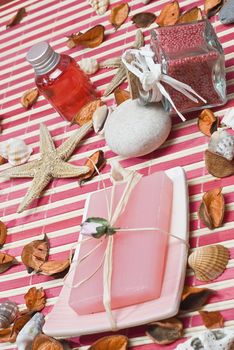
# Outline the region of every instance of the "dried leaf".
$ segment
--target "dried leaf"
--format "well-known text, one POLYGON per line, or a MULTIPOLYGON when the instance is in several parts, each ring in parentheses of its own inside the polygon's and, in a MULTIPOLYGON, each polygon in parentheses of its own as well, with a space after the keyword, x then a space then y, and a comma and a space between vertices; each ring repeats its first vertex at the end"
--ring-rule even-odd
POLYGON ((18 334, 20 331, 26 324, 31 318, 32 316, 32 314, 28 313, 17 318, 14 322, 12 329, 11 338, 10 342, 15 342, 18 334))
POLYGON ((36 240, 28 244, 24 247, 22 251, 21 256, 22 261, 27 268, 28 272, 30 273, 35 270, 36 272, 40 270, 41 265, 46 261, 47 261, 49 252, 49 246, 47 238, 46 239, 46 235, 43 240, 36 240))
POLYGON ((220 155, 217 154, 209 151, 210 150, 206 150, 205 153, 205 161, 206 167, 209 173, 214 176, 219 178, 223 178, 234 174, 234 160, 228 160, 220 155))
POLYGON ((21 22, 21 21, 26 14, 26 11, 24 7, 22 8, 20 8, 17 12, 10 20, 6 25, 6 28, 8 28, 12 27, 21 22))
POLYGON ((13 327, 12 326, 4 329, 2 329, 0 331, 0 343, 5 342, 11 342, 12 339, 13 341, 14 337, 12 337, 12 329, 13 327))
POLYGON ((126 3, 122 3, 119 5, 117 5, 112 8, 110 16, 110 23, 114 26, 116 30, 125 22, 128 17, 129 11, 130 9, 128 4, 126 3))
POLYGON ((209 297, 214 291, 210 289, 204 288, 200 288, 185 286, 183 291, 181 300, 180 309, 182 311, 194 311, 200 309, 206 302, 209 297))
POLYGON ((1 221, 0 222, 0 248, 2 248, 5 243, 7 235, 7 229, 5 224, 1 221))
POLYGON ((28 291, 24 296, 25 302, 27 307, 29 311, 33 312, 40 311, 45 307, 46 301, 45 293, 43 289, 43 288, 38 289, 35 287, 33 287, 28 290, 28 291))
POLYGON ((100 25, 96 25, 84 33, 72 34, 72 35, 68 37, 67 45, 70 49, 78 45, 88 48, 94 48, 98 46, 103 42, 104 38, 104 33, 105 29, 104 26, 100 25))
POLYGON ((174 1, 170 3, 166 5, 165 5, 161 11, 160 15, 157 17, 156 22, 159 26, 163 26, 174 25, 178 21, 180 14, 180 10, 178 1, 174 1))
POLYGON ((211 136, 212 133, 217 130, 218 124, 219 124, 219 120, 210 109, 204 109, 200 114, 198 118, 198 126, 200 131, 207 136, 211 136))
POLYGON ((202 221, 208 228, 213 229, 221 226, 223 221, 224 212, 225 206, 224 198, 221 192, 223 188, 216 188, 207 192, 203 195, 202 202, 198 211, 199 217, 202 221))
POLYGON ((139 28, 145 28, 150 26, 156 19, 156 15, 150 12, 142 12, 144 13, 139 13, 133 16, 132 18, 132 22, 139 28))
POLYGON ((67 272, 67 271, 70 266, 70 259, 65 259, 67 260, 54 260, 48 261, 42 264, 40 268, 40 272, 44 273, 43 274, 51 276, 52 275, 59 274, 63 272, 67 272))
POLYGON ((98 150, 89 157, 86 161, 84 165, 90 168, 90 171, 86 174, 82 175, 79 177, 79 181, 80 185, 84 182, 89 180, 94 177, 97 173, 97 172, 95 168, 96 167, 99 171, 104 167, 106 163, 106 159, 105 158, 104 153, 102 150, 98 150), (95 167, 94 166, 95 164, 95 167))
POLYGON ((199 7, 195 7, 191 9, 182 14, 179 19, 177 23, 177 24, 188 23, 200 20, 202 19, 202 12, 200 8, 199 7))
POLYGON ((0 165, 7 163, 7 159, 3 158, 0 154, 0 165))
POLYGON ((39 91, 36 87, 25 92, 21 98, 21 103, 24 108, 28 109, 34 104, 35 104, 39 96, 39 91))
POLYGON ((204 324, 206 328, 211 329, 219 328, 223 328, 224 326, 224 320, 222 314, 218 311, 214 311, 210 312, 206 311, 199 311, 199 313, 201 316, 204 324))
POLYGON ((147 325, 146 334, 157 344, 164 345, 172 343, 177 340, 181 338, 183 334, 183 326, 182 322, 178 319, 174 317, 175 318, 171 318, 167 319, 161 321, 153 322, 147 325))
POLYGON ((114 94, 117 105, 119 105, 125 101, 129 99, 130 99, 130 93, 128 91, 120 89, 121 88, 117 88, 114 90, 114 94))
POLYGON ((35 337, 35 338, 32 345, 32 350, 62 350, 64 349, 60 342, 51 337, 48 336, 44 334, 40 334, 35 337))
POLYGON ((89 347, 88 350, 127 350, 128 346, 128 338, 124 336, 120 335, 114 335, 112 336, 107 336, 102 338, 98 340, 89 347))
POLYGON ((81 126, 93 119, 92 118, 94 113, 97 108, 104 104, 100 99, 98 99, 87 103, 86 105, 82 107, 82 108, 75 117, 73 121, 74 122, 81 126))
POLYGON ((15 258, 15 257, 12 256, 5 253, 1 253, 0 251, 0 273, 2 273, 9 269, 12 266, 18 264, 18 263, 15 258))
POLYGON ((223 4, 223 0, 205 0, 204 7, 205 12, 208 18, 209 18, 219 11, 223 4))

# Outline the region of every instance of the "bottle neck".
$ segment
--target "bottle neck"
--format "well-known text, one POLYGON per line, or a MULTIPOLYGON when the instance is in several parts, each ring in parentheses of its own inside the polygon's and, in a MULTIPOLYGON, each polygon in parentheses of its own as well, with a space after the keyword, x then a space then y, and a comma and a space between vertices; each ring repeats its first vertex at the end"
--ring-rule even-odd
POLYGON ((54 52, 44 61, 42 61, 37 64, 33 64, 33 67, 36 75, 43 75, 49 72, 55 68, 59 62, 60 60, 60 55, 56 52, 52 51, 54 52))

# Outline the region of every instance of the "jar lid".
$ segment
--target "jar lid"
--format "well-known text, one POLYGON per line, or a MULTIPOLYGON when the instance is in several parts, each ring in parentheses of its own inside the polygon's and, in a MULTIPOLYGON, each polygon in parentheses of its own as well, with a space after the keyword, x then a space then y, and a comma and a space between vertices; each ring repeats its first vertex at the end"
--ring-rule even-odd
POLYGON ((26 56, 27 61, 32 65, 37 75, 41 75, 46 73, 53 69, 57 64, 59 60, 60 56, 59 54, 55 52, 49 44, 49 43, 45 42, 41 42, 32 46, 28 52, 26 56))

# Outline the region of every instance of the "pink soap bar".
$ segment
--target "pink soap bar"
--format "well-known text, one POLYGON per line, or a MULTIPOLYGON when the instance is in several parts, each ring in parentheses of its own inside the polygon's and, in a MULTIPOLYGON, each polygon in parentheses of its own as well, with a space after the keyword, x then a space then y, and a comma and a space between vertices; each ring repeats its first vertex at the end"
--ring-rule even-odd
MULTIPOLYGON (((134 189, 124 212, 119 218, 115 226, 119 227, 123 230, 115 234, 114 238, 113 255, 113 264, 111 294, 111 305, 112 309, 120 308, 140 303, 158 298, 160 296, 167 248, 168 235, 162 232, 169 232, 173 191, 173 185, 171 181, 164 172, 159 172, 142 178, 134 189), (129 232, 124 231, 124 228, 143 228, 139 231, 129 232), (144 230, 144 228, 157 228, 157 230, 151 231, 144 230)), ((87 314, 100 312, 104 310, 102 298, 103 294, 103 268, 101 267, 88 281, 77 287, 73 287, 70 294, 69 305, 79 314, 87 314)), ((84 279, 92 274, 100 263, 104 253, 107 241, 105 238, 95 239, 95 238, 81 245, 79 253, 79 259, 81 258, 103 240, 103 244, 77 267, 74 276, 73 285, 84 279)), ((107 206, 104 191, 92 193, 88 207, 87 217, 100 217, 107 218, 107 206)), ((116 186, 114 197, 114 208, 118 202, 125 187, 125 183, 121 183, 116 186)), ((107 194, 110 200, 111 189, 107 189, 107 194)))

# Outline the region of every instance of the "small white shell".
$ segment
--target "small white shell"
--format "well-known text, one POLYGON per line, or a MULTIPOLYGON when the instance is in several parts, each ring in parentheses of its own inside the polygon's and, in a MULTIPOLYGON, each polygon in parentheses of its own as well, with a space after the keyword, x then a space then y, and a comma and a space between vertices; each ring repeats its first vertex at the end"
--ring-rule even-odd
POLYGON ((151 0, 143 0, 141 1, 145 4, 148 4, 151 0))
POLYGON ((102 15, 107 11, 109 4, 109 0, 88 0, 88 2, 96 12, 98 15, 102 15))
POLYGON ((18 312, 18 308, 16 303, 9 301, 8 301, 0 304, 0 328, 7 328, 13 322, 16 317, 18 312))
POLYGON ((82 58, 79 64, 81 69, 87 74, 92 74, 96 73, 99 68, 99 65, 97 60, 93 58, 82 58))
POLYGON ((11 139, 1 143, 0 146, 0 154, 3 158, 8 159, 9 163, 14 166, 22 164, 26 162, 29 158, 32 152, 32 148, 30 146, 26 145, 24 141, 20 139, 16 138, 11 139))
POLYGON ((108 107, 105 105, 101 105, 103 106, 98 107, 95 111, 93 115, 93 126, 95 133, 99 133, 103 128, 108 114, 108 107))
POLYGON ((234 108, 230 108, 225 114, 222 120, 222 124, 226 125, 228 127, 232 128, 234 131, 234 108))
POLYGON ((42 327, 44 324, 44 318, 43 314, 39 313, 36 313, 26 325, 22 328, 17 337, 16 342, 18 350, 26 350, 31 349, 31 346, 34 339, 38 334, 42 332, 42 327))
POLYGON ((228 133, 224 130, 218 130, 212 134, 208 147, 210 151, 218 154, 229 160, 232 160, 234 156, 234 137, 228 133))

